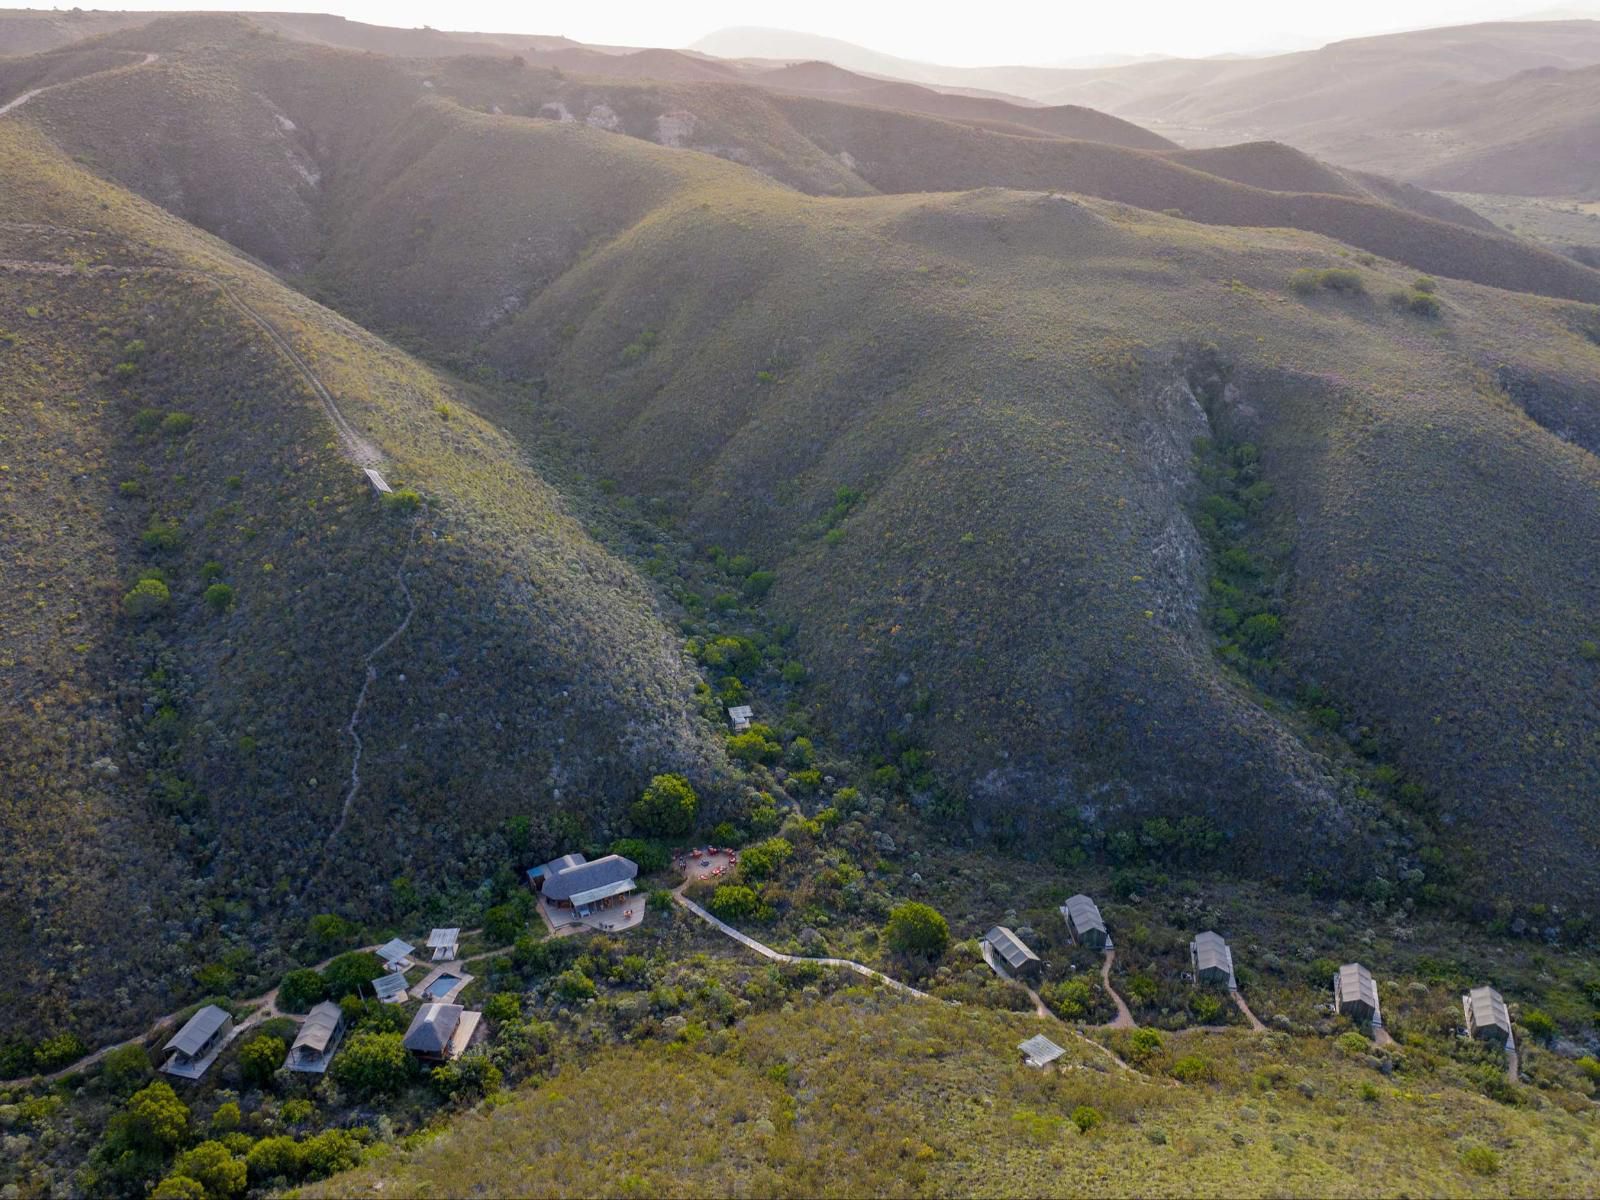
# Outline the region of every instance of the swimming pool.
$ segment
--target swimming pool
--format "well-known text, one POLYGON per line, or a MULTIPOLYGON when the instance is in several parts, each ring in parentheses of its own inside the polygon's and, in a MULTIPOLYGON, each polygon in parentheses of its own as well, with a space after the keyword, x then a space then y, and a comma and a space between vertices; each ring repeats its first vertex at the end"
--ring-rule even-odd
POLYGON ((447 974, 440 976, 428 985, 424 990, 425 995, 435 998, 440 998, 447 994, 461 982, 459 977, 447 974))

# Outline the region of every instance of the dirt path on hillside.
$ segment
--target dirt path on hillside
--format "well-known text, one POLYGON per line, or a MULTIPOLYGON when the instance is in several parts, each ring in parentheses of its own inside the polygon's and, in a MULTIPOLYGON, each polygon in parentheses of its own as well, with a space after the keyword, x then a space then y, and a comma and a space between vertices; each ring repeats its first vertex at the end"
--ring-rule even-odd
POLYGON ((687 897, 683 893, 684 884, 672 892, 674 900, 681 906, 706 923, 734 940, 771 960, 789 963, 812 963, 839 967, 879 981, 903 993, 926 999, 939 999, 858 962, 836 958, 796 956, 779 952, 733 928, 687 897))
POLYGON ((1239 1010, 1245 1017, 1254 1032, 1266 1032, 1266 1028, 1256 1017, 1245 1001, 1238 989, 1230 989, 1229 994, 1239 1010))
POLYGON ((159 59, 159 53, 146 53, 142 62, 112 68, 26 91, 0 107, 0 117, 20 109, 33 99, 44 93, 116 71, 123 71, 150 65, 159 59))
POLYGON ((1137 1028, 1137 1024, 1126 1004, 1111 984, 1110 973, 1114 962, 1115 952, 1113 948, 1107 948, 1104 954, 1101 977, 1104 989, 1116 1008, 1116 1017, 1103 1027, 1113 1029, 1128 1029, 1137 1028))

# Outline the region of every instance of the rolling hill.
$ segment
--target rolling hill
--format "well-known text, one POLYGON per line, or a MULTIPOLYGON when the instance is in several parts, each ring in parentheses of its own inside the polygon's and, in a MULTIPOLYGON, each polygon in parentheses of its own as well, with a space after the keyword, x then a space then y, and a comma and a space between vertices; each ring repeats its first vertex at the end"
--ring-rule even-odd
POLYGON ((608 822, 663 763, 709 780, 717 760, 692 717, 692 681, 639 578, 594 540, 503 429, 474 416, 474 394, 295 293, 224 245, 74 166, 25 123, 0 122, 0 353, 7 361, 2 483, 14 521, 4 572, 5 807, 4 948, 15 964, 0 992, 7 1028, 73 1028, 85 1037, 130 1025, 194 993, 196 969, 226 961, 246 978, 273 979, 308 914, 328 905, 375 922, 394 912, 391 879, 427 894, 503 868, 505 820, 533 812, 537 838, 554 842, 550 821, 608 822), (356 463, 370 462, 426 499, 416 514, 372 500, 356 463), (337 400, 349 430, 342 443, 299 365, 306 362, 337 400), (352 713, 359 713, 359 788, 352 777, 352 713), (361 708, 365 663, 376 672, 361 708))
MULTIPOLYGON (((70 432, 61 474, 24 485, 31 540, 12 562, 9 621, 61 666, 20 680, 54 710, 17 706, 22 779, 60 779, 55 834, 15 873, 19 931, 61 883, 47 864, 59 854, 96 887, 41 960, 58 981, 69 936, 117 915, 81 990, 102 986, 114 946, 166 937, 174 963, 210 961, 258 926, 320 902, 281 831, 336 822, 364 656, 406 613, 397 568, 418 605, 361 723, 368 757, 341 869, 366 918, 381 919, 394 877, 487 880, 504 857, 503 821, 532 811, 552 840, 562 814, 588 816, 594 838, 650 771, 673 765, 714 784, 723 766, 694 715, 693 676, 643 580, 590 536, 536 468, 544 415, 578 435, 599 476, 698 544, 748 556, 775 574, 763 605, 810 676, 806 718, 952 834, 1038 850, 1156 816, 1203 821, 1221 866, 1344 893, 1411 887, 1473 867, 1469 908, 1512 894, 1592 910, 1597 878, 1596 550, 1600 548, 1600 276, 1503 236, 1405 211, 1276 148, 1198 160, 1243 177, 1288 167, 1341 193, 1267 190, 1147 152, 725 85, 572 83, 506 61, 415 64, 285 41, 230 18, 182 18, 110 36, 82 50, 161 56, 63 83, 4 120, 7 259, 54 263, 68 273, 10 275, 1 322, 32 365, 23 463, 46 461, 70 432), (395 475, 429 499, 415 525, 367 502, 307 388, 258 327, 184 272, 218 275, 291 335, 395 475), (662 108, 711 86, 727 130, 765 141, 770 170, 660 142, 662 108), (656 138, 503 110, 575 87, 656 138), (117 617, 117 601, 153 562, 176 598, 153 625, 117 617), (199 878, 147 912, 128 898, 144 849, 166 848, 156 879, 199 878), (290 271, 323 308, 123 186, 290 271), (198 945, 176 937, 186 909, 210 903, 226 920, 198 945), (92 804, 109 832, 67 851, 71 804, 92 804), (380 333, 488 381, 470 387, 379 340, 380 333), (201 599, 211 561, 234 588, 232 607, 213 615, 201 599), (806 191, 766 176, 808 160, 818 177, 806 191), (83 541, 50 541, 62 506, 79 513, 83 541), (51 406, 63 394, 90 408, 80 421, 51 406)), ((57 1012, 81 997, 28 982, 57 1012)), ((172 986, 154 959, 140 989, 172 986)))

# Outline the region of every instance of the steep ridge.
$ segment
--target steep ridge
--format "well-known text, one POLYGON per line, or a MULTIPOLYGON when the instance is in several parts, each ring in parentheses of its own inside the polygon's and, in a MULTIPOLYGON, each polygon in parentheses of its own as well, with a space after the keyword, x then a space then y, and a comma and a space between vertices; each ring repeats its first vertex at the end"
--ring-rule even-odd
POLYGON ((477 396, 286 288, 224 246, 71 164, 20 120, 0 122, 0 346, 10 384, 1 483, 16 519, 5 569, 4 742, 4 952, 14 965, 0 991, 7 1025, 94 1033, 123 1028, 198 993, 191 972, 222 960, 246 978, 274 979, 292 937, 271 934, 325 907, 379 921, 392 904, 387 881, 403 876, 422 894, 488 875, 504 864, 504 821, 531 815, 536 837, 555 843, 552 827, 604 829, 653 771, 676 768, 714 784, 717 760, 692 713, 692 681, 642 582, 592 539, 504 431, 474 415, 477 396), (301 369, 325 384, 346 420, 379 448, 385 475, 425 497, 417 509, 374 502, 301 369), (338 825, 352 748, 344 732, 372 648, 405 616, 407 588, 416 600, 413 618, 385 652, 360 719, 362 788, 325 865, 313 849, 338 825))

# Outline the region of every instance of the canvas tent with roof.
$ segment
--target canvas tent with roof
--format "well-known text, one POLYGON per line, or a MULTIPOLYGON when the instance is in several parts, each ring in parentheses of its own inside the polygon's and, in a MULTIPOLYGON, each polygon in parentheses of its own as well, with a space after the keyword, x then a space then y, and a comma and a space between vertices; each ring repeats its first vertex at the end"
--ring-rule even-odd
POLYGON ((1011 974, 1019 976, 1032 976, 1038 974, 1042 966, 1040 959, 1011 929, 1001 926, 996 926, 988 930, 982 940, 1004 963, 1011 974))
POLYGON ((292 1071, 321 1074, 325 1072, 343 1035, 345 1027, 342 1009, 337 1002, 323 1001, 311 1009, 292 1043, 284 1067, 292 1071))
POLYGON ((432 961, 436 962, 454 960, 459 952, 460 928, 455 928, 436 928, 431 931, 427 943, 432 953, 432 961))
POLYGON ((1082 893, 1071 897, 1060 909, 1073 940, 1079 944, 1098 950, 1111 948, 1111 940, 1098 906, 1091 898, 1082 893))
POLYGON ((415 1015, 403 1039, 404 1048, 419 1059, 431 1062, 446 1062, 458 1058, 476 1039, 481 1027, 482 1014, 451 1003, 429 1003, 422 1006, 415 1015))
POLYGON ((636 890, 637 865, 633 861, 619 855, 612 854, 596 860, 568 866, 544 878, 541 891, 546 904, 556 907, 574 909, 580 916, 587 916, 596 909, 606 907, 636 890))
POLYGON ((1342 1015, 1349 1016, 1361 1023, 1372 1022, 1379 1019, 1379 1004, 1376 984, 1369 970, 1358 963, 1349 963, 1339 968, 1333 979, 1335 1009, 1342 1015))
POLYGON ((1064 1054, 1064 1049, 1043 1035, 1035 1035, 1018 1044, 1018 1048, 1028 1066, 1042 1068, 1060 1057, 1064 1054))
POLYGON ((214 1005, 206 1005, 198 1010, 163 1048, 170 1055, 160 1068, 163 1072, 185 1078, 196 1079, 202 1076, 230 1038, 234 1028, 232 1017, 226 1010, 214 1005))
POLYGON ((1190 944, 1191 962, 1197 982, 1224 986, 1230 990, 1237 988, 1231 951, 1224 939, 1213 931, 1206 931, 1197 935, 1190 944))
POLYGON ((1467 1033, 1472 1039, 1509 1044, 1514 1040, 1507 1006, 1497 990, 1489 986, 1482 986, 1473 989, 1462 997, 1463 1010, 1467 1033))
POLYGON ((753 717, 753 709, 748 705, 729 706, 727 713, 733 732, 744 732, 751 728, 753 717))

